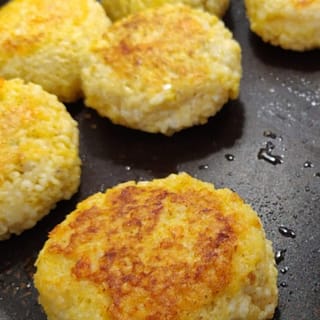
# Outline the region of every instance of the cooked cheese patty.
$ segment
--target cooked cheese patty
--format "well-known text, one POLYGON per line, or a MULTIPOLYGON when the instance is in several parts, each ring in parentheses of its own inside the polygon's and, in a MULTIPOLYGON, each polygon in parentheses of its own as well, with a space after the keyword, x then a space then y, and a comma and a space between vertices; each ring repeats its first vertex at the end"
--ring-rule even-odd
POLYGON ((58 201, 70 198, 77 190, 80 178, 80 160, 78 154, 78 129, 76 123, 56 97, 44 91, 40 86, 32 84, 24 84, 22 80, 6 80, 0 79, 0 240, 6 239, 12 234, 19 234, 24 230, 30 228, 53 208, 58 201))
POLYGON ((309 50, 311 49, 320 48, 320 0, 245 0, 247 10, 247 14, 250 21, 251 29, 265 41, 280 46, 285 49, 289 49, 299 51, 309 50))
POLYGON ((11 0, 0 9, 0 76, 7 78, 21 78, 41 85, 45 90, 58 96, 61 101, 72 102, 81 96, 80 73, 80 61, 83 55, 87 52, 90 41, 100 36, 105 29, 110 23, 99 3, 94 0, 11 0))
POLYGON ((116 124, 153 133, 159 132, 168 135, 187 127, 206 123, 209 117, 217 113, 228 100, 237 98, 241 74, 240 47, 218 18, 207 13, 182 5, 168 5, 153 9, 149 9, 123 19, 111 25, 105 33, 103 39, 94 45, 82 72, 83 87, 86 99, 85 103, 116 124))
POLYGON ((154 7, 158 7, 162 5, 170 3, 170 4, 183 3, 192 7, 206 10, 213 14, 215 14, 220 17, 225 13, 229 5, 229 0, 130 0, 132 1, 124 0, 102 0, 102 4, 106 11, 108 15, 111 19, 116 20, 124 17, 130 14, 149 8, 154 7))
POLYGON ((81 202, 73 212, 59 225, 53 229, 36 262, 35 284, 40 294, 40 301, 50 320, 89 320, 178 319, 229 320, 233 319, 254 320, 271 319, 277 304, 276 270, 270 241, 266 240, 264 230, 256 213, 233 192, 227 189, 216 190, 213 186, 183 173, 148 182, 127 182, 114 187, 103 193, 98 193, 81 202))

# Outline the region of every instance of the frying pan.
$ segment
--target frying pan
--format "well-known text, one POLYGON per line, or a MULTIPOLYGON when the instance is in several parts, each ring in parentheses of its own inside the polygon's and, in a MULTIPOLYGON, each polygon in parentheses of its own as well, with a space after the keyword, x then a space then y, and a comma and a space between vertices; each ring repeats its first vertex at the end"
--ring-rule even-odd
POLYGON ((228 187, 240 194, 259 214, 263 222, 268 238, 272 240, 278 258, 280 302, 274 319, 281 320, 320 320, 320 102, 320 50, 303 53, 296 53, 267 45, 249 31, 242 1, 233 1, 225 21, 242 47, 243 57, 243 77, 239 99, 226 105, 221 112, 205 125, 185 130, 170 137, 148 134, 113 125, 106 119, 102 119, 93 111, 84 107, 81 101, 66 107, 79 124, 81 157, 83 162, 82 181, 79 191, 71 200, 59 203, 55 209, 32 229, 19 236, 0 243, 0 320, 46 320, 45 316, 37 301, 37 294, 32 282, 32 277, 35 270, 33 264, 51 229, 73 210, 77 202, 94 193, 128 180, 141 180, 164 177, 173 172, 185 171, 200 179, 214 183, 216 187, 228 187))

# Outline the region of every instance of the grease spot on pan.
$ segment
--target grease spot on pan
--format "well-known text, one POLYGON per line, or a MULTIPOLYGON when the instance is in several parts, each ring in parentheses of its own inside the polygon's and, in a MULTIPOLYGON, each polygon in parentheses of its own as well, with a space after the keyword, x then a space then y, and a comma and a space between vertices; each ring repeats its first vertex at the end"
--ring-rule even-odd
POLYGON ((281 235, 286 236, 284 237, 294 238, 296 237, 296 233, 291 229, 284 226, 280 226, 278 229, 281 235))
POLYGON ((275 147, 275 145, 270 141, 268 141, 265 147, 260 149, 257 156, 259 160, 264 160, 274 165, 281 164, 283 163, 283 156, 281 155, 274 155, 272 152, 275 147))

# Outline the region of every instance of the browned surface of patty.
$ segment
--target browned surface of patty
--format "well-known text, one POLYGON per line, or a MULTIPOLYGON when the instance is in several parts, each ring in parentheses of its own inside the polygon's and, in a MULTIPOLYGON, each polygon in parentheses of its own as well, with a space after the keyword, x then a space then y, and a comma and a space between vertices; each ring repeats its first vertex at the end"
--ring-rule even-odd
POLYGON ((319 0, 293 0, 293 2, 294 6, 298 8, 300 7, 302 8, 307 7, 313 3, 314 2, 319 0))
MULTIPOLYGON (((199 191, 187 188, 179 193, 173 193, 161 188, 145 187, 133 185, 127 185, 123 187, 110 190, 104 200, 103 206, 93 207, 78 213, 76 217, 69 225, 71 235, 63 245, 51 243, 47 251, 71 258, 75 255, 80 258, 72 270, 72 274, 80 280, 87 280, 107 288, 113 302, 109 311, 115 319, 122 319, 121 315, 130 314, 134 319, 136 310, 126 310, 126 305, 135 308, 132 299, 144 297, 146 308, 155 312, 148 319, 176 319, 180 311, 201 306, 212 300, 212 294, 217 295, 230 283, 232 258, 236 248, 237 238, 234 218, 223 214, 218 196, 206 189, 201 190, 201 197, 199 191), (147 239, 154 234, 162 215, 167 219, 173 218, 174 212, 167 209, 172 206, 177 210, 181 205, 192 209, 187 212, 185 226, 168 227, 168 235, 159 237, 158 248, 146 248, 147 239), (98 240, 103 242, 103 254, 98 261, 93 262, 83 248, 86 243, 94 243, 98 240), (185 252, 192 251, 194 256, 191 261, 186 261, 185 252)), ((50 238, 59 237, 59 233, 64 232, 65 227, 59 226, 52 231, 50 238)), ((259 220, 256 228, 260 228, 259 220)))
POLYGON ((106 65, 110 66, 115 73, 120 77, 127 79, 135 79, 139 77, 147 83, 152 82, 152 87, 161 88, 169 69, 171 74, 176 75, 178 82, 182 79, 189 79, 193 83, 198 83, 205 80, 209 72, 207 60, 199 54, 208 40, 209 29, 204 28, 203 23, 200 18, 196 19, 189 8, 181 6, 180 10, 180 14, 176 14, 176 20, 169 16, 174 14, 169 11, 167 16, 164 16, 162 11, 150 11, 150 14, 137 14, 125 22, 120 21, 111 26, 110 32, 105 34, 105 38, 110 43, 109 47, 95 49, 103 58, 106 65), (188 61, 193 58, 202 59, 203 63, 192 64, 188 61), (149 28, 151 30, 150 35, 146 32, 149 28), (142 42, 141 38, 143 33, 145 38, 142 42))

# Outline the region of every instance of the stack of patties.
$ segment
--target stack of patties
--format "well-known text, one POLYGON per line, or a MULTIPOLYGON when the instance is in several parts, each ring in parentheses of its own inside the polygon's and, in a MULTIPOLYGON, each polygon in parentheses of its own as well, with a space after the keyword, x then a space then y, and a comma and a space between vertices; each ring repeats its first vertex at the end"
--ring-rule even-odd
POLYGON ((52 231, 36 262, 35 284, 40 294, 40 300, 49 320, 105 320, 118 319, 197 320, 263 320, 272 318, 277 302, 277 273, 270 241, 266 240, 262 225, 256 213, 233 192, 227 189, 216 190, 211 184, 202 182, 183 173, 148 182, 129 182, 121 184, 103 193, 98 193, 79 203, 76 210, 67 216, 65 220, 52 231))
POLYGON ((163 6, 139 12, 117 21, 108 28, 101 39, 93 43, 82 70, 82 79, 86 105, 95 109, 103 116, 108 117, 113 123, 153 133, 159 132, 168 135, 187 127, 206 123, 208 118, 216 114, 228 100, 237 98, 241 74, 241 51, 237 42, 232 38, 232 34, 216 16, 181 4, 163 6))

